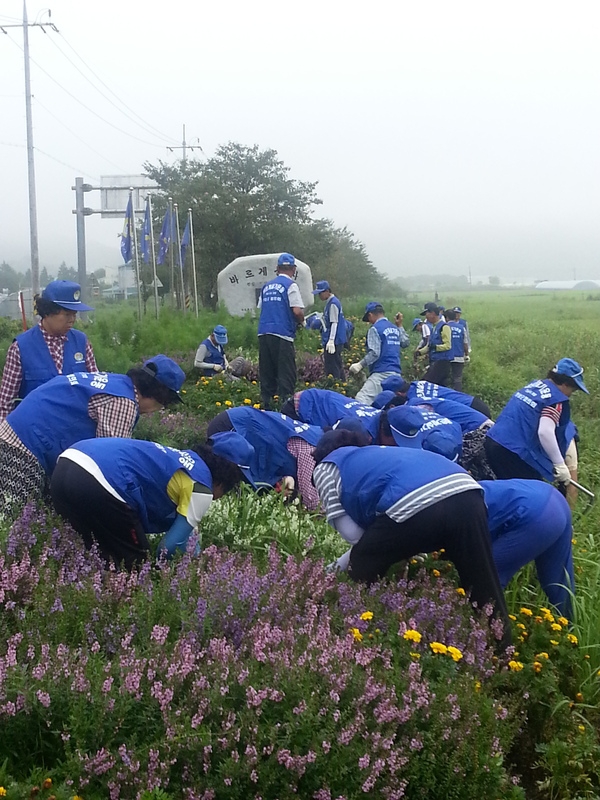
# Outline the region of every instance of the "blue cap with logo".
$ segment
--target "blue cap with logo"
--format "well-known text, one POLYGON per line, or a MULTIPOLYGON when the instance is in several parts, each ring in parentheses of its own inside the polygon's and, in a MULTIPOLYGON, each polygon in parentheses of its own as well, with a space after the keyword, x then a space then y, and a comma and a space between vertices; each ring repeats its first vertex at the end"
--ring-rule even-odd
POLYGON ((587 394, 589 394, 589 392, 585 385, 582 377, 584 370, 574 359, 568 358, 561 358, 552 371, 572 378, 580 389, 587 394))
POLYGON ((387 418, 391 429, 392 435, 397 446, 415 448, 421 448, 423 436, 420 430, 423 424, 423 418, 419 411, 413 407, 404 405, 391 408, 387 413, 387 418))
POLYGON ((56 280, 49 283, 42 292, 42 298, 52 302, 68 310, 79 312, 95 310, 81 301, 81 285, 75 282, 64 280, 56 280))
POLYGON ((412 330, 414 331, 418 325, 422 324, 423 322, 423 320, 418 317, 416 318, 414 318, 412 322, 412 330))
POLYGON ((371 313, 383 313, 384 310, 380 302, 372 301, 367 304, 365 308, 365 312, 362 318, 363 323, 368 321, 368 315, 371 313))
POLYGON ((225 326, 221 325, 217 325, 213 330, 213 334, 217 343, 221 345, 225 345, 228 343, 228 339, 227 330, 225 326))
POLYGON ((283 253, 279 255, 277 263, 278 267, 291 267, 296 265, 296 261, 294 256, 289 253, 283 253))
POLYGON ((316 295, 322 292, 326 291, 330 291, 330 286, 327 280, 322 280, 317 282, 316 287, 313 291, 313 295, 316 295))
POLYGON ((256 485, 251 474, 251 470, 250 466, 255 456, 255 451, 253 446, 243 437, 235 431, 216 432, 208 441, 216 455, 236 464, 248 482, 256 489, 256 485))
POLYGON ((451 310, 457 313, 462 313, 462 309, 460 307, 456 306, 451 309, 451 310))
POLYGON ((390 390, 394 392, 406 393, 408 391, 410 384, 402 378, 401 374, 394 374, 384 380, 381 385, 381 389, 385 391, 390 390))
POLYGON ((374 408, 378 409, 382 409, 386 407, 390 402, 394 400, 398 397, 395 392, 390 390, 386 390, 379 393, 372 402, 371 404, 374 408))
POLYGON ((172 359, 163 354, 158 354, 144 362, 142 369, 153 377, 173 392, 175 400, 183 402, 179 392, 185 380, 185 373, 177 363, 172 359))
POLYGON ((442 428, 435 428, 426 432, 423 438, 422 447, 424 449, 442 456, 453 462, 457 461, 462 451, 462 440, 458 440, 451 430, 445 430, 442 428))

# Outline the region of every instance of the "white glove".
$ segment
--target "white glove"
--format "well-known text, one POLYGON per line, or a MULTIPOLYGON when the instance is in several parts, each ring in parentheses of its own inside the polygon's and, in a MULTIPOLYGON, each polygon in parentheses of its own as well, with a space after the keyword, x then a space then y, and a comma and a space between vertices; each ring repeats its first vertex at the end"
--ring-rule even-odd
POLYGON ((215 372, 220 372, 223 370, 223 366, 219 364, 215 364, 214 363, 213 368, 215 372))
POLYGON ((571 481, 571 475, 569 469, 565 463, 560 464, 555 464, 553 467, 553 473, 555 481, 561 484, 568 485, 571 481))
POLYGON ((470 355, 466 355, 465 358, 465 363, 469 363, 471 359, 470 360, 470 355))
POLYGON ((349 368, 350 375, 351 374, 357 374, 362 370, 363 366, 360 362, 357 362, 352 364, 349 368))
POLYGON ((334 354, 335 352, 335 345, 334 341, 330 340, 329 340, 326 345, 326 352, 329 354, 334 354))

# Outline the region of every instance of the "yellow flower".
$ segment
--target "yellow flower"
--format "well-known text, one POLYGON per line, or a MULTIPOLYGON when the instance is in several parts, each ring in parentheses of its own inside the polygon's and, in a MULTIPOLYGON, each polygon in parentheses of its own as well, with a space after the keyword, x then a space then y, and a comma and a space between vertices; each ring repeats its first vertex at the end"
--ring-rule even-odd
POLYGON ((518 661, 511 660, 508 664, 509 669, 516 672, 522 670, 523 668, 523 663, 518 661))
POLYGON ((422 636, 417 630, 409 629, 403 634, 403 638, 408 641, 412 641, 416 643, 420 643, 422 636))
POLYGON ((437 570, 437 569, 434 569, 432 572, 433 576, 437 578, 438 576, 439 578, 441 573, 437 570))
POLYGON ((578 640, 576 636, 574 634, 570 634, 570 632, 567 636, 568 641, 573 644, 576 645, 578 644, 578 640))
POLYGON ((251 405, 252 404, 252 400, 248 398, 245 398, 243 402, 243 403, 247 405, 251 405))
POLYGON ((42 787, 45 791, 51 788, 52 784, 52 780, 51 778, 46 778, 43 782, 42 787))
POLYGON ((482 685, 479 681, 476 681, 474 685, 475 692, 480 692, 482 685))
POLYGON ((452 659, 456 662, 460 661, 463 657, 462 652, 457 648, 450 645, 447 649, 448 654, 452 657, 452 659))
POLYGON ((363 637, 362 633, 360 632, 358 628, 351 628, 350 631, 354 637, 355 641, 362 641, 363 637))
POLYGON ((585 726, 581 724, 579 725, 578 726, 578 730, 583 733, 584 731, 585 733, 585 726))
POLYGON ((255 403, 253 406, 253 408, 258 409, 260 409, 260 405, 259 403, 255 403))
POLYGON ((252 385, 257 385, 257 381, 256 380, 252 380, 252 385))
POLYGON ((557 620, 558 624, 559 623, 564 627, 568 626, 569 622, 566 618, 561 616, 557 620))
POLYGON ((372 620, 373 616, 373 612, 369 611, 365 611, 360 615, 360 619, 364 621, 372 620))
POLYGON ((549 659, 549 654, 546 652, 539 652, 535 657, 537 660, 542 659, 549 659))
POLYGON ((554 646, 558 646, 559 644, 560 643, 556 640, 550 640, 550 643, 554 646))
POLYGON ((7 793, 5 788, 2 786, 0 786, 0 796, 6 796, 7 793))
POLYGON ((231 407, 233 405, 232 401, 228 400, 226 400, 225 403, 225 405, 231 407))
POLYGON ((577 540, 578 539, 574 538, 573 537, 571 541, 573 545, 576 545, 577 544, 577 540))
POLYGON ((580 692, 578 692, 575 696, 575 700, 580 703, 583 702, 584 698, 583 694, 580 692))
POLYGON ((82 796, 76 795, 71 799, 74 800, 83 800, 82 796))
POLYGON ((410 563, 413 565, 417 564, 418 563, 416 559, 412 558, 410 563))
POLYGON ((441 654, 443 655, 448 652, 448 648, 443 644, 438 642, 430 643, 430 647, 433 652, 437 654, 441 654))
POLYGON ((533 614, 533 612, 529 609, 524 607, 520 609, 520 613, 525 616, 531 617, 533 614))
POLYGON ((459 595, 463 597, 466 596, 466 592, 465 591, 462 587, 460 587, 456 589, 456 593, 459 595))
POLYGON ((536 673, 539 673, 542 669, 542 663, 538 661, 534 661, 533 664, 533 668, 536 673))
POLYGON ((183 394, 187 393, 186 390, 182 389, 179 391, 183 394))
POLYGON ((218 408, 219 407, 222 405, 221 402, 217 401, 216 400, 215 404, 218 408))
POLYGON ((541 612, 546 614, 551 613, 549 608, 544 607, 540 607, 540 610, 541 612))
POLYGON ((421 656, 419 653, 415 652, 410 652, 410 656, 415 659, 417 659, 417 660, 421 658, 421 656))
POLYGON ((551 627, 551 630, 556 631, 560 631, 562 630, 562 626, 560 624, 556 623, 552 623, 550 627, 551 627))
POLYGON ((517 625, 516 627, 522 630, 525 630, 525 625, 522 623, 517 623, 517 625))
POLYGON ((510 620, 515 621, 516 621, 516 616, 511 614, 508 615, 510 620))

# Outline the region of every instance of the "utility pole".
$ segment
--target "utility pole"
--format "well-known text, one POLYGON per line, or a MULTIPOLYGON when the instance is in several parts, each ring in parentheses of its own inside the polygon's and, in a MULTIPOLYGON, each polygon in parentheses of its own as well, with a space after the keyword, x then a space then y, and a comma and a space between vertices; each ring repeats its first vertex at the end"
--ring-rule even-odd
MULTIPOLYGON (((0 30, 5 33, 7 28, 19 27, 23 28, 26 119, 26 131, 28 178, 30 233, 31 276, 33 294, 39 293, 40 287, 39 253, 38 240, 36 193, 32 115, 29 46, 28 31, 29 27, 38 27, 42 29, 49 26, 53 31, 58 32, 57 28, 52 22, 42 23, 28 23, 26 0, 23 1, 23 20, 22 25, 14 24, 0 26, 0 30)), ((48 11, 49 18, 52 12, 48 11)))
POLYGON ((183 129, 182 146, 170 146, 166 148, 168 151, 173 152, 176 150, 182 150, 182 165, 185 165, 186 161, 186 155, 188 149, 192 151, 198 149, 203 152, 199 144, 197 145, 187 145, 186 139, 185 122, 182 127, 183 129))

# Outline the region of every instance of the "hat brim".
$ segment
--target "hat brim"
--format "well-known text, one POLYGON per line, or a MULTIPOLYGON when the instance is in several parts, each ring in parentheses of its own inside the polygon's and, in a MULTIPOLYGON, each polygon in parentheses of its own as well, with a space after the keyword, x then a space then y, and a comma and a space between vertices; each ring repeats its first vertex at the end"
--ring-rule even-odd
POLYGON ((91 307, 82 302, 71 302, 65 301, 65 302, 53 300, 52 302, 57 305, 68 310, 79 312, 90 311, 96 310, 92 307, 91 307))
POLYGON ((390 425, 392 435, 397 446, 408 448, 421 449, 422 445, 423 435, 419 429, 415 434, 410 435, 404 434, 394 427, 395 426, 390 425))
POLYGON ((226 345, 228 342, 228 336, 226 335, 222 335, 220 336, 216 334, 213 334, 217 343, 221 345, 226 345))
POLYGON ((414 331, 418 326, 418 325, 422 324, 422 323, 421 319, 420 321, 416 323, 412 326, 412 330, 414 331))
POLYGON ((171 404, 183 404, 184 400, 183 399, 179 393, 171 389, 170 392, 171 404))
POLYGON ((579 388, 579 389, 583 391, 584 393, 589 394, 589 391, 585 385, 581 377, 577 376, 578 377, 573 377, 573 379, 579 388))
POLYGON ((314 295, 317 295, 325 291, 327 291, 327 289, 316 289, 312 291, 313 296, 314 295))
POLYGON ((245 480, 251 485, 253 489, 257 490, 262 487, 253 479, 250 468, 248 467, 237 465, 245 480))

